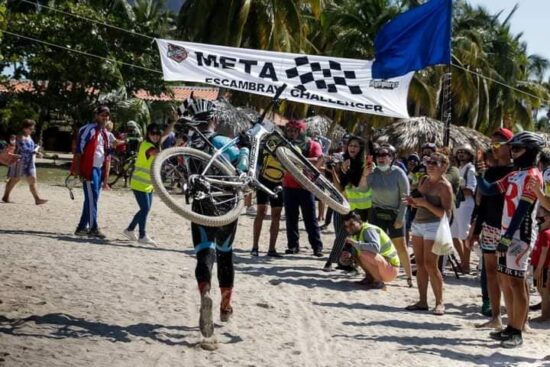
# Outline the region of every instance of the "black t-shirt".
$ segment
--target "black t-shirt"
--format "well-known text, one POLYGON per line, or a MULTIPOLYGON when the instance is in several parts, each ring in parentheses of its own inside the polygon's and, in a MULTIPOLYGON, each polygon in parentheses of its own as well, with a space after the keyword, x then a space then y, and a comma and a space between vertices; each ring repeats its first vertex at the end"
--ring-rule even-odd
MULTIPOLYGON (((481 196, 480 204, 477 209, 477 217, 475 225, 474 234, 480 234, 483 222, 492 227, 501 228, 502 213, 504 204, 504 194, 499 194, 490 196, 486 195, 481 196)), ((499 180, 514 170, 513 164, 508 166, 497 166, 488 168, 484 176, 485 180, 491 183, 499 180)))

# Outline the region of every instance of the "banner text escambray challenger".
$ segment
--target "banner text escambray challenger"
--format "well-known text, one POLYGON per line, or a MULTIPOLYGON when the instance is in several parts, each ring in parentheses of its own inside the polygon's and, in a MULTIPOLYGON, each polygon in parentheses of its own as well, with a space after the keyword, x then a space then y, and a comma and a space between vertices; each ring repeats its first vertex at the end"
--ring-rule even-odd
POLYGON ((204 83, 231 89, 273 97, 278 87, 286 83, 287 87, 281 96, 282 99, 303 103, 391 117, 408 117, 407 106, 407 95, 413 72, 403 76, 385 80, 371 78, 372 61, 266 51, 157 39, 165 81, 184 81, 204 83))

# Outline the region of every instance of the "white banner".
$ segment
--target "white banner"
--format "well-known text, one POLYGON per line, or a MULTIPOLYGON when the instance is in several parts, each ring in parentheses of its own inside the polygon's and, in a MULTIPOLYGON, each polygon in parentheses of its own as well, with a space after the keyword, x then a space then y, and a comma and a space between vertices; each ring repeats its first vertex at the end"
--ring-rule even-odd
POLYGON ((287 87, 281 96, 282 99, 303 103, 391 117, 408 118, 407 97, 410 82, 414 72, 401 77, 384 80, 374 80, 371 75, 372 61, 338 58, 266 51, 157 39, 165 81, 187 81, 204 83, 241 91, 273 97, 278 87, 286 83, 287 87))

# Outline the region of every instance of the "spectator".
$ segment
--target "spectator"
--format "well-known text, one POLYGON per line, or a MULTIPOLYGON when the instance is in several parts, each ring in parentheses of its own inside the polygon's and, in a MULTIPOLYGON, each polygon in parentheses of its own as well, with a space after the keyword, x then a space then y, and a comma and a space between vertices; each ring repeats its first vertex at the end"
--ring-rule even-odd
POLYGON ((98 226, 98 203, 102 185, 107 175, 109 148, 109 138, 105 126, 110 117, 110 109, 106 106, 100 106, 94 112, 93 121, 80 128, 78 134, 76 152, 73 167, 75 176, 80 176, 83 181, 84 203, 80 220, 78 225, 75 231, 75 235, 82 236, 86 235, 102 239, 106 237, 100 230, 98 226))
POLYGON ((538 290, 541 296, 541 316, 540 316, 531 320, 535 322, 539 322, 550 321, 550 289, 548 280, 550 265, 550 212, 541 206, 538 210, 537 217, 537 221, 539 225, 539 235, 531 256, 531 261, 534 271, 533 275, 534 281, 534 285, 538 290))
MULTIPOLYGON (((322 257, 322 249, 323 245, 320 238, 320 232, 315 212, 315 204, 314 195, 307 190, 303 189, 289 173, 285 173, 283 180, 283 195, 285 211, 288 248, 285 252, 288 254, 296 254, 300 251, 299 246, 299 233, 298 229, 299 217, 299 211, 301 210, 303 221, 308 235, 308 239, 313 251, 314 256, 318 257, 322 257)), ((321 146, 316 142, 306 137, 305 133, 306 127, 306 123, 302 120, 290 120, 286 126, 286 136, 290 142, 299 148, 304 156, 310 160, 313 164, 317 164, 317 162, 322 155, 321 146)))
POLYGON ((482 193, 486 195, 492 195, 505 193, 505 203, 501 223, 501 236, 496 249, 499 260, 498 268, 500 283, 504 296, 508 318, 508 326, 503 330, 490 333, 490 337, 501 342, 501 346, 507 348, 514 348, 523 344, 522 331, 527 320, 528 304, 528 290, 525 276, 528 266, 528 260, 536 235, 535 221, 537 196, 530 183, 535 180, 540 186, 542 182, 542 175, 536 167, 537 157, 540 151, 545 145, 544 139, 538 135, 528 132, 522 132, 517 134, 507 143, 510 147, 515 171, 494 183, 490 183, 481 177, 477 176, 478 185, 482 193))
POLYGON ((148 125, 145 138, 139 147, 138 152, 130 186, 133 192, 139 207, 139 211, 135 215, 133 219, 123 234, 132 241, 137 241, 140 243, 156 246, 156 242, 147 235, 146 228, 147 218, 152 205, 153 193, 153 186, 151 180, 151 167, 154 157, 158 154, 161 136, 160 126, 155 123, 148 125), (134 229, 139 225, 139 238, 135 237, 134 229))
POLYGON ((35 201, 36 205, 46 204, 48 200, 40 198, 37 187, 36 162, 36 156, 38 153, 39 146, 35 144, 31 136, 35 129, 36 121, 29 119, 24 119, 22 125, 22 134, 16 142, 15 154, 20 157, 16 162, 9 166, 8 173, 9 180, 6 185, 2 201, 6 203, 10 203, 10 194, 22 177, 25 177, 28 183, 30 191, 35 201))
POLYGON ((343 260, 353 257, 365 272, 365 277, 360 283, 364 285, 369 289, 385 289, 385 283, 393 281, 397 276, 399 269, 399 258, 391 240, 385 232, 379 227, 362 221, 360 215, 354 212, 352 212, 343 217, 345 230, 351 236, 346 239, 346 243, 352 246, 352 252, 344 251, 342 254, 343 260))
MULTIPOLYGON (((0 164, 3 164, 9 166, 16 162, 19 158, 19 156, 15 154, 16 146, 17 138, 16 140, 16 135, 10 135, 9 139, 1 149, 0 156, 0 164)), ((7 176, 8 181, 10 176, 7 176)))
MULTIPOLYGON (((339 191, 342 192, 349 202, 351 210, 355 210, 364 222, 368 217, 368 211, 372 204, 372 190, 360 190, 359 185, 365 162, 365 142, 360 137, 350 136, 346 145, 346 151, 343 156, 343 162, 331 168, 334 184, 339 191)), ((344 216, 336 212, 334 213, 335 231, 336 235, 331 252, 323 270, 328 271, 332 271, 332 264, 338 260, 344 247, 346 238, 348 234, 343 226, 344 216)))
POLYGON ((473 211, 475 206, 474 195, 476 186, 475 169, 473 162, 475 155, 473 148, 467 144, 456 148, 454 156, 459 164, 460 182, 460 188, 457 195, 455 204, 457 209, 456 209, 451 226, 451 231, 455 248, 460 256, 461 262, 461 271, 467 275, 470 271, 470 245, 468 241, 468 235, 473 211))
MULTIPOLYGON (((271 208, 271 218, 269 248, 266 256, 277 257, 283 257, 276 250, 276 243, 278 235, 281 215, 283 204, 283 193, 279 192, 275 198, 270 196, 261 190, 257 190, 256 194, 257 202, 257 213, 254 221, 253 234, 253 246, 251 252, 251 256, 258 256, 259 243, 259 239, 261 232, 264 219, 267 213, 267 203, 271 208)), ((265 150, 261 153, 262 161, 259 173, 259 182, 274 192, 276 188, 281 186, 284 174, 284 169, 276 158, 265 150)))
POLYGON ((418 209, 411 229, 413 248, 417 269, 417 281, 420 301, 405 308, 410 311, 421 310, 428 310, 427 295, 427 287, 430 282, 436 299, 436 305, 433 311, 434 315, 444 315, 445 307, 443 303, 443 278, 438 266, 438 256, 431 252, 440 222, 445 214, 450 217, 452 209, 452 187, 444 175, 447 170, 449 163, 448 157, 440 153, 435 153, 426 161, 427 175, 421 178, 418 187, 418 196, 416 195, 406 197, 406 203, 418 209))
POLYGON ((404 268, 407 278, 408 287, 412 287, 412 275, 409 255, 405 241, 405 219, 407 206, 402 200, 403 196, 408 196, 410 192, 409 182, 404 171, 393 164, 396 157, 395 148, 388 144, 382 144, 375 150, 376 164, 375 168, 371 165, 366 165, 363 174, 359 187, 361 189, 367 189, 372 191, 372 207, 369 211, 368 222, 383 229, 390 237, 396 248, 400 261, 404 268))
MULTIPOLYGON (((504 200, 504 194, 489 196, 481 195, 470 243, 477 241, 480 245, 482 253, 482 272, 481 279, 484 302, 482 306, 482 314, 491 316, 491 320, 476 326, 499 329, 502 327, 500 308, 501 300, 501 292, 497 276, 497 262, 496 247, 500 238, 500 230, 504 200)), ((508 129, 500 128, 491 136, 491 150, 496 164, 484 170, 484 179, 491 183, 498 181, 513 171, 510 155, 510 148, 506 143, 514 134, 508 129)), ((484 168, 480 161, 480 168, 484 168)))

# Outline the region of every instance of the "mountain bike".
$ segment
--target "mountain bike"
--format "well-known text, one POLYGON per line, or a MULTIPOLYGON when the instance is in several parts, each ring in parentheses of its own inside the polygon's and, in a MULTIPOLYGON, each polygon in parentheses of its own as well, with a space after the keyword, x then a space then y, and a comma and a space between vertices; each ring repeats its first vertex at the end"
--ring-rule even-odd
MULTIPOLYGON (((247 172, 239 172, 222 154, 232 146, 239 144, 241 137, 236 137, 219 149, 212 149, 213 155, 196 149, 187 147, 177 147, 163 150, 156 156, 151 169, 152 182, 156 192, 161 200, 176 213, 196 224, 211 227, 219 227, 230 223, 238 218, 244 205, 244 196, 254 190, 261 190, 274 198, 283 188, 279 186, 272 191, 259 182, 257 168, 260 151, 262 149, 277 158, 283 167, 305 188, 338 213, 345 214, 350 210, 348 202, 324 175, 289 141, 276 129, 268 130, 264 125, 263 121, 267 113, 277 102, 286 85, 282 85, 277 92, 271 104, 252 125, 245 135, 250 144, 249 162, 247 172), (166 170, 164 166, 175 161, 180 162, 181 168, 178 172, 183 195, 175 194, 163 180, 162 172, 166 170), (207 207, 209 215, 198 214, 192 208, 207 207)), ((187 126, 213 148, 209 140, 197 127, 191 123, 187 126)))
POLYGON ((108 184, 111 186, 115 185, 120 179, 124 179, 124 187, 126 187, 131 179, 132 174, 134 169, 137 153, 132 151, 130 154, 120 155, 111 155, 111 166, 110 171, 109 180, 108 184))

